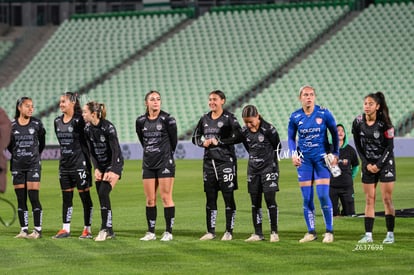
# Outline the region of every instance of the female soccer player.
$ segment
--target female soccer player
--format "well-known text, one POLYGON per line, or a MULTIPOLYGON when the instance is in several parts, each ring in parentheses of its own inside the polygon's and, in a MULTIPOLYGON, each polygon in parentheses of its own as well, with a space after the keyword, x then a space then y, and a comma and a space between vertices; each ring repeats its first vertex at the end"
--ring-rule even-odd
POLYGON ((364 99, 364 114, 357 116, 353 123, 352 131, 356 148, 361 159, 362 181, 366 200, 365 213, 365 236, 358 243, 369 243, 373 242, 372 233, 375 216, 375 209, 376 187, 379 180, 382 197, 385 210, 385 220, 388 233, 383 241, 384 244, 390 244, 394 243, 394 235, 395 211, 392 199, 392 194, 396 178, 395 163, 393 149, 394 129, 389 114, 385 98, 382 92, 368 94, 364 99))
POLYGON ((204 191, 206 195, 206 211, 207 233, 200 238, 200 240, 213 240, 216 236, 215 229, 217 213, 217 205, 218 191, 221 189, 225 205, 226 221, 226 231, 221 240, 226 241, 232 240, 232 236, 236 211, 236 206, 234 198, 234 190, 238 189, 237 176, 237 161, 235 153, 234 144, 241 142, 241 128, 235 116, 231 113, 223 109, 226 99, 225 94, 219 90, 215 90, 209 93, 209 104, 210 112, 201 117, 193 134, 192 141, 197 146, 204 147, 203 170, 204 191))
POLYGON ((91 157, 95 170, 94 174, 101 210, 101 214, 102 222, 99 234, 95 237, 94 241, 104 241, 115 237, 112 226, 112 212, 110 198, 110 193, 120 178, 123 170, 123 158, 115 127, 110 121, 106 120, 106 109, 104 104, 91 101, 87 103, 83 108, 82 116, 87 124, 85 128, 85 136, 91 157))
POLYGON ((143 147, 143 152, 142 173, 144 190, 146 197, 146 214, 148 230, 145 236, 139 239, 145 241, 156 240, 155 229, 157 215, 156 200, 157 190, 159 189, 161 200, 162 198, 164 209, 164 216, 166 224, 166 229, 160 241, 170 241, 173 239, 172 230, 175 214, 175 205, 172 197, 175 172, 174 152, 177 145, 177 129, 176 120, 167 113, 161 110, 161 96, 159 92, 155 91, 149 91, 145 97, 146 113, 138 117, 136 121, 136 132, 143 147))
POLYGON ((331 176, 330 183, 330 196, 333 207, 333 216, 337 216, 341 215, 346 216, 350 216, 355 215, 354 194, 354 185, 353 180, 358 172, 359 164, 357 153, 353 147, 348 144, 348 137, 345 128, 342 124, 337 124, 338 135, 339 139, 339 156, 338 165, 341 170, 341 175, 337 177, 331 176), (339 208, 339 199, 342 205, 342 212, 339 208))
POLYGON ((46 132, 41 121, 32 116, 34 108, 32 99, 28 97, 23 97, 17 100, 14 120, 12 122, 12 130, 8 150, 11 154, 11 163, 10 168, 18 204, 18 215, 21 228, 20 233, 14 238, 21 238, 38 239, 42 237, 42 207, 39 198, 39 194, 41 175, 41 154, 45 146, 45 136, 46 132), (28 217, 27 196, 31 203, 34 222, 34 229, 32 233, 28 235, 28 217))
POLYGON ((303 243, 312 241, 317 239, 315 227, 315 209, 313 200, 314 192, 313 184, 316 185, 317 194, 320 202, 326 227, 326 232, 323 239, 324 244, 333 242, 333 221, 332 204, 329 195, 330 172, 325 164, 324 157, 330 150, 327 135, 328 129, 332 137, 334 159, 330 162, 332 166, 336 165, 339 152, 339 145, 335 119, 329 110, 315 104, 316 93, 313 87, 307 85, 300 88, 299 97, 302 107, 291 114, 288 126, 288 141, 289 149, 292 154, 292 161, 294 166, 297 167, 298 179, 303 199, 304 218, 307 225, 308 231, 305 235, 299 242, 303 243), (296 135, 298 135, 298 141, 296 144, 296 135))
POLYGON ((251 242, 264 240, 264 236, 262 230, 262 194, 263 192, 268 210, 268 214, 270 221, 271 232, 270 237, 270 242, 279 242, 278 229, 278 210, 276 200, 276 192, 279 191, 278 181, 279 177, 278 156, 278 152, 281 148, 279 136, 277 130, 260 116, 256 107, 252 105, 248 105, 243 108, 242 115, 245 125, 242 129, 242 133, 244 138, 243 143, 246 149, 249 153, 248 170, 247 174, 248 186, 248 191, 250 194, 252 205, 252 218, 255 231, 245 242, 251 242))
POLYGON ((56 136, 60 145, 61 155, 59 165, 59 177, 62 193, 63 204, 62 205, 62 213, 63 227, 53 238, 65 238, 70 237, 70 225, 73 209, 73 196, 74 188, 77 188, 83 205, 84 219, 84 228, 82 233, 79 238, 84 239, 92 238, 91 231, 91 223, 93 206, 90 193, 91 181, 91 166, 88 149, 84 135, 85 122, 82 117, 82 110, 77 95, 71 92, 67 92, 60 97, 60 108, 63 114, 55 119, 54 126, 56 136))

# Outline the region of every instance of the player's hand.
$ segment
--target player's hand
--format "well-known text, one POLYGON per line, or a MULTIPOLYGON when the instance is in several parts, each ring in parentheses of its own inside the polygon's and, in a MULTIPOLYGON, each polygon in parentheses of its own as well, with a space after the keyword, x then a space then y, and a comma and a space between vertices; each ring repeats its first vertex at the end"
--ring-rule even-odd
POLYGON ((216 138, 212 138, 211 140, 211 144, 213 144, 215 146, 219 145, 218 144, 218 140, 216 138))
POLYGON ((103 180, 102 176, 104 175, 98 170, 100 169, 95 169, 94 173, 95 179, 95 181, 101 181, 103 180))
POLYGON ((207 148, 208 147, 211 145, 211 139, 207 139, 203 142, 203 146, 207 148))
POLYGON ((116 182, 118 181, 119 177, 119 175, 111 171, 104 173, 103 177, 103 181, 107 181, 111 184, 112 188, 114 187, 116 182))
POLYGON ((296 156, 293 156, 292 159, 292 163, 295 167, 299 167, 301 165, 301 161, 300 157, 296 156))

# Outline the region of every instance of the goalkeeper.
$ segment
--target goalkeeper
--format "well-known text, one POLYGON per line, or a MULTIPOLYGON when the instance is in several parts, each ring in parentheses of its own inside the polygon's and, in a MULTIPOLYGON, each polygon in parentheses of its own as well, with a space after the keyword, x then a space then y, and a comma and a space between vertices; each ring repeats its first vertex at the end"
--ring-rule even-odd
POLYGON ((298 179, 302 194, 304 216, 308 231, 305 235, 299 242, 303 243, 313 241, 317 239, 315 227, 315 208, 313 200, 314 190, 313 186, 315 183, 317 193, 321 206, 326 227, 326 231, 322 242, 326 243, 330 243, 334 241, 333 230, 333 221, 332 204, 329 195, 330 172, 325 163, 324 157, 329 150, 334 155, 330 164, 331 168, 337 166, 337 157, 339 153, 339 147, 338 134, 334 117, 329 110, 315 104, 316 93, 313 87, 306 85, 301 88, 299 92, 299 97, 302 107, 291 114, 288 126, 288 143, 292 158, 293 165, 297 168, 298 179), (328 129, 332 137, 333 150, 330 150, 327 133, 328 129), (298 135, 298 140, 296 144, 296 135, 298 135))

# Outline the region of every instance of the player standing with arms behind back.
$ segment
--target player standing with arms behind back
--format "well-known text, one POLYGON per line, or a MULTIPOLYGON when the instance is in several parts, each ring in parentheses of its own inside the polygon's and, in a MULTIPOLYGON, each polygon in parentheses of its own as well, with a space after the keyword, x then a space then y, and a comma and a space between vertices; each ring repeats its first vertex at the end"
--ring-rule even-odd
POLYGON ((236 212, 236 206, 234 196, 234 190, 238 190, 237 173, 237 162, 234 145, 241 142, 241 128, 235 116, 231 113, 223 109, 226 99, 225 94, 219 90, 215 90, 209 93, 209 104, 210 112, 202 116, 199 121, 193 134, 192 141, 196 146, 204 147, 203 168, 204 191, 206 195, 206 213, 207 233, 200 238, 200 240, 213 240, 216 236, 215 232, 217 213, 217 205, 218 191, 221 190, 225 204, 226 230, 221 240, 226 241, 232 240, 232 236, 236 212))
POLYGON ((255 231, 246 241, 251 242, 264 240, 262 229, 262 192, 268 209, 268 215, 271 227, 270 242, 279 242, 278 229, 278 210, 276 200, 276 192, 279 191, 278 181, 279 177, 278 152, 281 148, 279 134, 274 127, 260 116, 256 107, 252 105, 248 105, 243 108, 242 115, 245 125, 242 129, 242 133, 244 138, 243 143, 249 154, 248 169, 247 175, 248 183, 248 191, 251 197, 252 209, 252 218, 255 231))
POLYGON ((92 239, 91 228, 93 205, 90 194, 91 180, 91 165, 87 146, 84 134, 85 123, 82 116, 82 110, 77 95, 71 92, 67 92, 60 97, 60 108, 63 114, 55 119, 54 124, 55 133, 59 143, 61 155, 59 163, 59 177, 62 193, 62 212, 63 228, 53 237, 57 239, 70 237, 70 225, 73 209, 73 196, 74 188, 77 188, 82 202, 84 215, 84 229, 79 239, 92 239))
POLYGON ((91 101, 87 103, 83 108, 82 116, 87 124, 85 128, 85 135, 93 164, 95 169, 94 175, 101 209, 101 214, 102 222, 100 231, 97 237, 95 237, 95 241, 104 241, 115 237, 112 225, 112 212, 110 198, 110 193, 113 189, 118 181, 121 177, 124 162, 115 127, 110 121, 106 120, 106 109, 104 104, 91 101))
POLYGON ((333 155, 330 165, 336 166, 339 152, 339 142, 335 119, 329 110, 315 104, 316 93, 313 87, 307 85, 300 88, 299 99, 301 101, 302 107, 291 114, 288 127, 288 141, 289 149, 292 155, 292 163, 297 169, 299 183, 303 199, 303 206, 304 216, 308 231, 305 235, 299 242, 303 243, 312 241, 317 239, 315 227, 315 208, 313 199, 314 195, 314 190, 313 185, 315 184, 325 223, 326 229, 323 240, 324 243, 330 243, 334 241, 333 230, 333 212, 332 205, 329 194, 330 172, 326 166, 324 158, 330 150, 327 132, 329 131, 332 137, 333 155), (296 135, 298 135, 298 141, 296 144, 296 135))
POLYGON ((41 121, 39 119, 32 117, 34 106, 31 98, 27 97, 23 97, 17 100, 16 107, 15 116, 12 122, 12 129, 10 143, 7 150, 11 153, 11 163, 10 168, 13 180, 14 187, 18 203, 18 216, 21 228, 20 233, 14 238, 21 238, 38 239, 42 237, 42 207, 39 198, 39 194, 41 175, 41 154, 45 146, 45 136, 46 132, 41 121), (34 229, 32 233, 28 235, 28 218, 27 195, 31 203, 34 222, 34 229))
POLYGON ((364 99, 364 114, 358 116, 353 123, 352 131, 356 148, 361 159, 362 181, 366 200, 365 213, 365 236, 358 243, 369 243, 373 242, 372 234, 375 216, 376 187, 379 180, 381 192, 385 211, 385 217, 387 232, 386 238, 382 241, 385 245, 394 243, 395 208, 393 207, 392 194, 396 178, 395 163, 393 150, 394 146, 394 128, 390 119, 385 98, 382 92, 368 94, 364 99))
POLYGON ((148 241, 156 239, 155 230, 156 219, 157 217, 156 198, 158 187, 164 207, 164 216, 166 224, 166 229, 160 241, 170 241, 173 239, 172 230, 175 214, 175 205, 172 196, 175 173, 174 151, 177 145, 177 129, 176 120, 167 113, 161 110, 161 97, 159 92, 155 91, 149 91, 145 97, 146 113, 138 117, 136 121, 136 132, 143 147, 143 154, 142 171, 144 191, 146 196, 146 214, 148 230, 145 236, 139 240, 148 241))

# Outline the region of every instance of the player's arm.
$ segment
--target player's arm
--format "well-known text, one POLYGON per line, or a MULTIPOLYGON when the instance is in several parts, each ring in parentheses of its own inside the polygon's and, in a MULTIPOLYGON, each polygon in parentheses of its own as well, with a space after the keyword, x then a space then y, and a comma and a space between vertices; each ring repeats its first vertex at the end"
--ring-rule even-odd
POLYGON ((327 127, 331 135, 332 139, 332 151, 331 153, 335 155, 338 159, 339 153, 339 139, 336 122, 331 112, 327 111, 325 114, 327 119, 326 118, 327 127))
POLYGON ((139 118, 141 117, 138 117, 136 121, 136 132, 139 140, 142 146, 144 146, 144 142, 142 130, 143 126, 143 121, 142 123, 140 119, 139 118))
POLYGON ((39 126, 38 138, 39 144, 39 153, 41 154, 43 151, 45 147, 45 138, 46 132, 45 128, 44 128, 42 123, 40 121, 39 126))
POLYGON ((231 115, 229 120, 231 128, 230 133, 227 137, 221 137, 219 141, 218 140, 218 145, 229 145, 236 144, 242 142, 243 138, 242 137, 242 130, 240 125, 237 119, 234 115, 231 115))
POLYGON ((167 120, 167 130, 170 142, 172 149, 173 153, 176 149, 178 141, 177 132, 177 126, 175 118, 170 116, 167 120))
POLYGON ((301 165, 301 160, 299 155, 297 151, 296 138, 297 130, 297 126, 292 116, 291 116, 289 121, 288 128, 288 144, 289 150, 292 156, 292 164, 297 167, 301 165))
POLYGON ((394 138, 394 129, 395 128, 391 127, 384 132, 384 137, 385 149, 382 155, 379 159, 375 165, 380 169, 382 168, 387 161, 389 156, 392 154, 394 146, 393 140, 394 138))
POLYGON ((205 139, 203 131, 202 120, 202 118, 201 117, 192 135, 192 143, 197 146, 201 147, 205 147, 203 145, 205 139))
POLYGON ((114 126, 110 125, 107 130, 108 140, 112 156, 111 162, 111 166, 109 170, 109 171, 114 173, 120 176, 122 172, 123 166, 123 161, 122 152, 121 152, 116 130, 114 126))
POLYGON ((359 123, 360 119, 363 119, 361 118, 356 118, 353 123, 352 128, 352 132, 354 140, 354 143, 357 151, 362 163, 362 167, 365 167, 368 163, 364 153, 364 151, 362 147, 360 134, 359 123))

